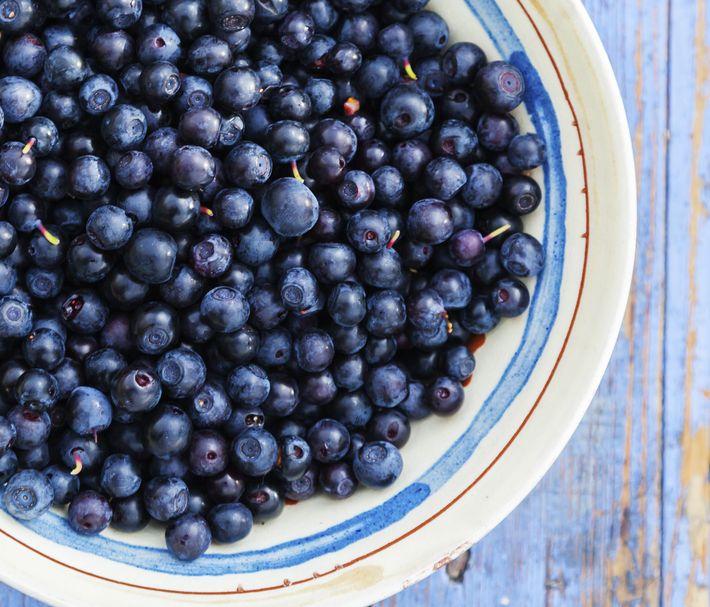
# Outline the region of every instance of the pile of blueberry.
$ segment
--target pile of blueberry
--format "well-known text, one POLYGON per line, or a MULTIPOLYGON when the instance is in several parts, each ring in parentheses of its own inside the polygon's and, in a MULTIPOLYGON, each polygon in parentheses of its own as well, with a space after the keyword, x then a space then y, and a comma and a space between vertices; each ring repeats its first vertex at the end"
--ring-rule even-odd
POLYGON ((545 144, 536 134, 523 134, 511 113, 523 100, 526 85, 519 69, 503 61, 490 62, 475 43, 448 44, 448 25, 421 0, 145 0, 43 0, 0 0, 0 481, 5 511, 22 520, 35 519, 53 506, 67 508, 67 522, 79 535, 97 534, 110 525, 121 531, 140 531, 151 519, 166 523, 166 545, 178 559, 196 559, 213 542, 231 543, 246 537, 253 524, 279 515, 286 503, 305 500, 319 490, 336 499, 348 498, 360 487, 386 487, 399 477, 411 420, 457 412, 475 365, 470 339, 525 311, 530 295, 521 279, 539 274, 545 260, 540 242, 523 231, 522 218, 540 205, 541 188, 526 172, 545 163, 545 144))

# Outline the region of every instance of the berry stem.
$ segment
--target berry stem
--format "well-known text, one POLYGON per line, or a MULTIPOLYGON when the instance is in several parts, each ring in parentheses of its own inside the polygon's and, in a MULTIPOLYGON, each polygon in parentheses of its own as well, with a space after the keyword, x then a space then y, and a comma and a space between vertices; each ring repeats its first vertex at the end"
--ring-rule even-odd
POLYGON ((199 210, 201 211, 199 212, 210 217, 214 215, 213 211, 209 208, 204 206, 200 206, 199 210))
POLYGON ((399 238, 400 238, 401 234, 401 230, 396 230, 389 241, 386 246, 386 248, 391 249, 399 238))
POLYGON ((449 317, 448 311, 444 311, 444 312, 441 316, 445 319, 447 328, 447 333, 450 334, 453 332, 453 325, 449 317))
POLYGON ((44 226, 41 221, 38 221, 37 228, 45 239, 51 244, 55 246, 59 245, 60 240, 48 230, 44 226))
POLYGON ((83 467, 83 463, 80 456, 78 452, 74 452, 73 457, 75 464, 74 468, 72 469, 70 473, 72 476, 76 476, 81 473, 83 467))
POLYGON ((347 116, 352 116, 359 112, 361 105, 360 101, 354 97, 350 97, 344 102, 343 107, 344 111, 347 116))
POLYGON ((23 155, 29 153, 30 151, 37 141, 35 137, 30 137, 22 149, 22 153, 23 155))
POLYGON ((502 234, 511 229, 511 224, 505 224, 492 232, 483 238, 483 242, 486 243, 498 236, 502 234))
POLYGON ((291 168, 294 178, 301 183, 305 182, 299 171, 298 166, 296 161, 294 160, 295 161, 291 161, 291 168))
POLYGON ((417 76, 413 69, 411 64, 408 58, 405 58, 403 62, 404 70, 407 76, 412 80, 417 80, 417 76))

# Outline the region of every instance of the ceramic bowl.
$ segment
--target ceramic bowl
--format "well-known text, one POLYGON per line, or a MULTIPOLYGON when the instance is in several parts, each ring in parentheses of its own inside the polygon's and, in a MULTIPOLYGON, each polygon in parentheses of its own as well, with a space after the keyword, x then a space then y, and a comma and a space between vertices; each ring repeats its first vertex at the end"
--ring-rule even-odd
POLYGON ((482 537, 521 501, 555 460, 582 417, 604 371, 620 326, 631 277, 635 232, 635 187, 630 141, 622 104, 607 56, 579 0, 432 0, 431 7, 447 18, 453 41, 475 41, 492 57, 506 57, 522 70, 529 86, 525 106, 515 113, 525 129, 537 131, 548 143, 549 162, 535 175, 544 188, 544 204, 525 224, 543 243, 547 258, 546 269, 531 287, 532 301, 528 314, 497 327, 477 353, 478 366, 460 414, 413 424, 411 439, 403 450, 405 469, 397 484, 384 491, 363 490, 342 504, 321 496, 290 508, 266 526, 258 526, 246 540, 233 547, 215 547, 195 563, 179 563, 166 553, 160 528, 130 535, 109 531, 95 538, 79 538, 70 531, 60 513, 52 513, 26 526, 0 512, 0 577, 6 582, 53 605, 113 607, 134 604, 149 607, 167 605, 366 606, 422 578, 482 537))

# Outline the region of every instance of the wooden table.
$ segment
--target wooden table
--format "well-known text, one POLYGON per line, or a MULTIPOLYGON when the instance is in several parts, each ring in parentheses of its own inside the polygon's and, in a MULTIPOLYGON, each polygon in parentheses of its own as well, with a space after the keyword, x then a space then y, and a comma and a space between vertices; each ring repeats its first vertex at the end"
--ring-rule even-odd
MULTIPOLYGON (((710 103, 710 3, 706 0, 584 0, 612 60, 625 102, 636 154, 639 200, 638 250, 634 285, 624 325, 613 358, 592 406, 565 451, 534 492, 502 524, 464 556, 421 583, 380 604, 384 607, 605 606, 709 607, 710 603, 709 577, 710 507, 708 468, 710 461, 710 103)), ((0 607, 40 607, 39 603, 0 584, 0 607)))

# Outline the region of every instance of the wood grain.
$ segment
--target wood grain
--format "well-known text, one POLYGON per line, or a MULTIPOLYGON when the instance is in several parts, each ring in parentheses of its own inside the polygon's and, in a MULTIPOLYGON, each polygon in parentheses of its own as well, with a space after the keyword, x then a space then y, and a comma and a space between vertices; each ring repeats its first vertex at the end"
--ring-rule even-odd
MULTIPOLYGON (((635 148, 639 194, 638 254, 632 295, 623 329, 610 365, 593 404, 566 450, 536 489, 516 511, 466 555, 415 586, 382 603, 378 607, 465 606, 583 607, 624 606, 707 607, 710 603, 708 584, 710 526, 708 470, 710 455, 710 279, 710 9, 705 0, 585 0, 611 58, 624 98, 635 148)), ((0 585, 0 607, 40 607, 39 603, 0 585)))

